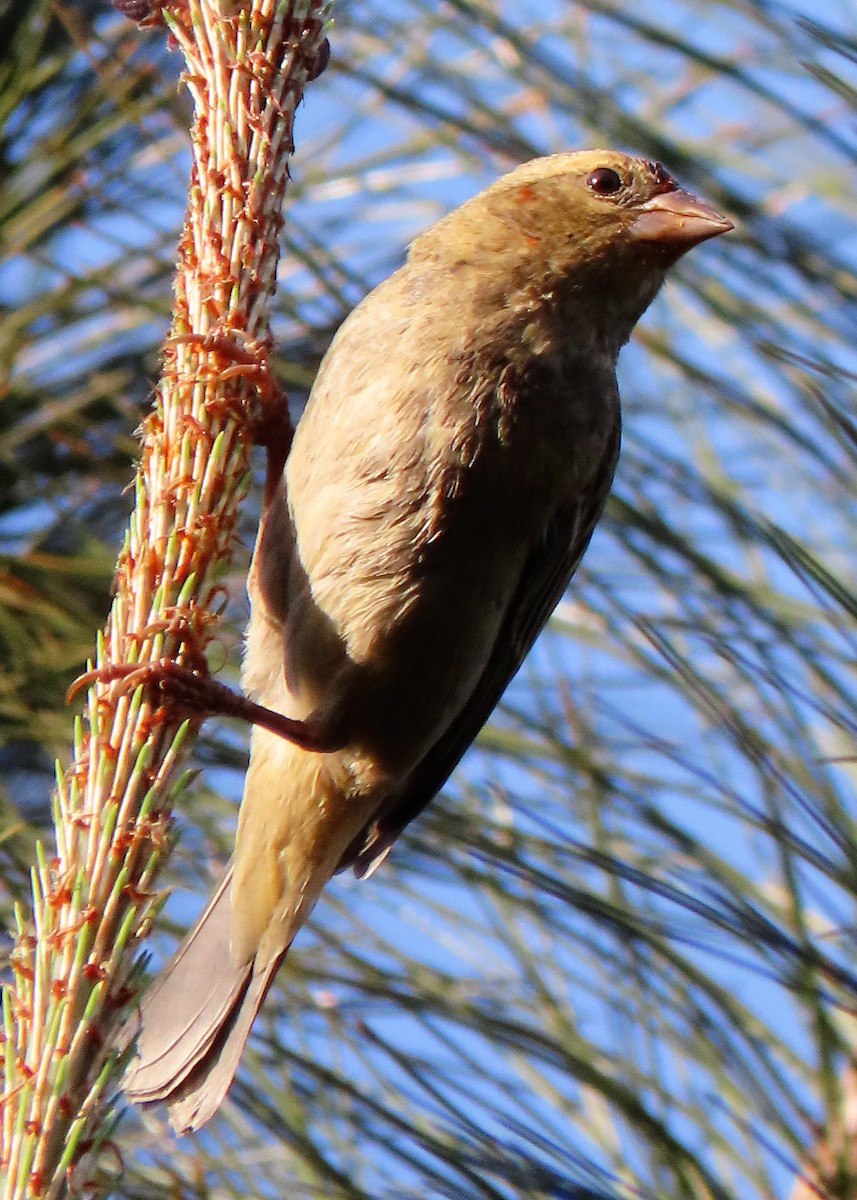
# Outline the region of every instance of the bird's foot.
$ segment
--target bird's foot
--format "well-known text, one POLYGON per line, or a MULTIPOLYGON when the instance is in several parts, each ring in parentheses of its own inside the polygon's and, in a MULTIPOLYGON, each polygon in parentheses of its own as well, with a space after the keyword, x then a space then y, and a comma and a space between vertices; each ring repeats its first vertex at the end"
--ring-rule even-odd
POLYGON ((223 710, 225 694, 232 697, 231 690, 210 677, 206 667, 198 665, 189 668, 169 658, 143 663, 108 663, 84 672, 72 684, 67 694, 68 702, 82 688, 95 684, 117 684, 118 694, 129 694, 141 687, 149 694, 148 698, 168 707, 171 718, 179 720, 192 719, 202 720, 223 710))
POLYGON ((211 331, 205 334, 182 334, 171 337, 166 344, 168 348, 189 344, 208 359, 208 368, 220 383, 232 380, 245 381, 253 390, 252 398, 218 399, 209 403, 241 423, 253 443, 263 446, 284 464, 294 431, 288 409, 287 398, 271 370, 267 344, 251 338, 237 329, 226 332, 211 331))
POLYGON ((230 717, 258 725, 308 751, 329 752, 339 748, 339 742, 332 739, 321 721, 313 719, 312 713, 307 720, 297 720, 258 704, 211 677, 206 666, 187 667, 169 658, 144 664, 108 663, 84 673, 72 685, 66 698, 70 700, 79 689, 94 683, 116 683, 124 694, 143 686, 158 699, 158 705, 175 721, 193 720, 200 722, 211 716, 230 717))

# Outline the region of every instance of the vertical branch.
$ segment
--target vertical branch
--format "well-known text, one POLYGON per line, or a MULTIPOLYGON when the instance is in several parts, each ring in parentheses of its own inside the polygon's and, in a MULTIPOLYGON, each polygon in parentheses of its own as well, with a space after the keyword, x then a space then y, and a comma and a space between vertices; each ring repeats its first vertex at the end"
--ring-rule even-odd
MULTIPOLYGON (((161 12, 186 60, 185 80, 195 103, 189 202, 179 248, 174 314, 154 409, 145 423, 134 510, 118 564, 113 607, 96 651, 96 667, 182 659, 193 666, 210 638, 219 598, 218 580, 229 561, 238 506, 248 486, 247 429, 260 421, 286 439, 289 420, 271 370, 269 318, 279 251, 278 237, 296 104, 322 50, 323 0, 256 0, 252 7, 227 0, 170 0, 161 12)), ((179 722, 141 686, 134 690, 94 680, 88 691, 84 720, 75 722, 73 760, 55 792, 56 854, 48 860, 40 850, 33 872, 33 918, 19 914, 13 958, 14 984, 4 993, 4 1087, 0 1129, 6 1198, 63 1196, 88 1185, 86 1168, 111 1131, 109 1098, 122 1064, 112 1046, 119 1023, 136 987, 132 950, 144 931, 155 872, 168 850, 170 804, 181 784, 178 773, 197 723, 179 722)))

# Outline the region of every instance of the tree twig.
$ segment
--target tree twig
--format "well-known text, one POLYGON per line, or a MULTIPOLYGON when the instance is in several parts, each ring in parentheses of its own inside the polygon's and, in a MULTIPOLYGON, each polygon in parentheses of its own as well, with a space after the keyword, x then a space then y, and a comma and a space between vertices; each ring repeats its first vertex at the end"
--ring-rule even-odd
MULTIPOLYGON (((269 318, 279 252, 278 238, 296 103, 322 55, 324 3, 319 0, 256 0, 252 7, 225 0, 176 0, 157 7, 187 62, 185 81, 195 104, 189 201, 179 248, 174 313, 154 409, 144 425, 135 506, 117 568, 114 603, 98 645, 94 665, 180 659, 194 661, 211 636, 220 594, 218 581, 230 558, 237 512, 248 485, 247 432, 262 415, 286 437, 288 417, 271 369, 269 318)), ((4 1079, 0 1155, 5 1174, 4 1199, 65 1196, 89 1187, 100 1149, 111 1134, 112 1093, 121 1067, 114 1036, 137 987, 132 955, 149 919, 154 875, 168 850, 169 814, 195 724, 182 722, 142 687, 134 693, 96 679, 88 690, 84 719, 75 723, 73 760, 58 779, 54 802, 57 845, 53 857, 40 852, 33 873, 33 913, 19 915, 13 959, 14 983, 4 994, 4 1079)))

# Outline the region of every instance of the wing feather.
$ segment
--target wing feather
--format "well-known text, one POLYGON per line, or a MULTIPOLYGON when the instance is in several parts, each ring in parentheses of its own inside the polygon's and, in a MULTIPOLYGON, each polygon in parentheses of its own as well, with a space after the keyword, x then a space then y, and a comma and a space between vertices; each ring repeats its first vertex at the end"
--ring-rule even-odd
POLYGON ((491 714, 559 600, 585 552, 609 493, 619 452, 620 428, 618 420, 592 484, 576 502, 556 513, 526 561, 488 663, 468 701, 443 734, 399 788, 389 796, 372 821, 351 844, 339 864, 339 871, 351 866, 359 877, 370 875, 383 860, 397 837, 435 796, 491 714))

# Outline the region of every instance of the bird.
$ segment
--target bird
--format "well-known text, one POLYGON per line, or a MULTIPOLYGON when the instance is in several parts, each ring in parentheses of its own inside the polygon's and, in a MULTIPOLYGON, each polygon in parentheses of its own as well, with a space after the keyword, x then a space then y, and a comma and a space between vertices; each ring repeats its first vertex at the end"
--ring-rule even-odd
POLYGON ((217 1111, 230 1087, 256 1015, 291 943, 333 874, 349 867, 362 879, 377 869, 402 831, 436 795, 493 710, 564 591, 589 543, 609 492, 619 454, 621 421, 616 366, 619 352, 675 262, 692 247, 733 228, 731 222, 678 184, 660 163, 600 148, 536 158, 507 173, 414 239, 403 265, 367 295, 345 319, 322 361, 283 467, 272 458, 248 581, 250 609, 241 685, 254 726, 233 859, 222 882, 171 961, 141 1001, 136 1052, 125 1077, 125 1093, 133 1103, 167 1102, 176 1132, 198 1129, 217 1111))

